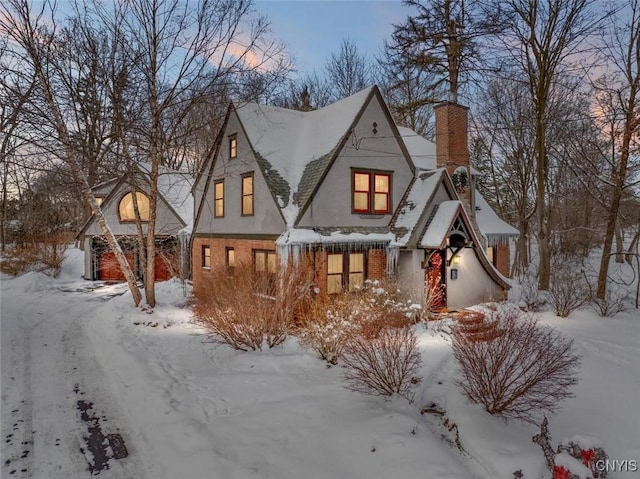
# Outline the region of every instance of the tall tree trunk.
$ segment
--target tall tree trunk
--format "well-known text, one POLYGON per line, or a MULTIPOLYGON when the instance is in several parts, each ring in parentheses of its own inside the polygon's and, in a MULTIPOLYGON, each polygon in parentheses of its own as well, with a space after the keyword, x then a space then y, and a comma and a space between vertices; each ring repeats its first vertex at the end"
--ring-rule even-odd
POLYGON ((536 153, 537 157, 536 174, 537 181, 536 188, 536 214, 538 226, 537 236, 539 261, 538 264, 539 286, 539 290, 548 290, 550 281, 550 252, 547 209, 546 204, 547 163, 546 140, 546 134, 544 120, 544 113, 546 110, 546 99, 548 95, 540 92, 538 98, 541 104, 537 105, 536 126, 536 153))
POLYGON ((617 221, 616 225, 615 234, 616 246, 616 250, 615 261, 620 264, 624 263, 624 232, 620 221, 617 221))

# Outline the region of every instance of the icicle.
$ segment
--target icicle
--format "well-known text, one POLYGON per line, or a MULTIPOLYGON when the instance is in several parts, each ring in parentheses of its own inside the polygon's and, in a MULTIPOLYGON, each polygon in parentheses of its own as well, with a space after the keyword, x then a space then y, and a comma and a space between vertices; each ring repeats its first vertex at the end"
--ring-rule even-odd
POLYGON ((388 275, 394 274, 397 270, 398 261, 399 255, 399 248, 396 246, 388 245, 386 248, 386 255, 387 263, 386 267, 388 275))

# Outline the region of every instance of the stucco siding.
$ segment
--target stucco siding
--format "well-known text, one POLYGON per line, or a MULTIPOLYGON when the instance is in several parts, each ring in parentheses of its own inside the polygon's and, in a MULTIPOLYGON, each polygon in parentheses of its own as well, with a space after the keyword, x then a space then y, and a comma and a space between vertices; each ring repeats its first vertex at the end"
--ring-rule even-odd
MULTIPOLYGON (((108 203, 102 205, 103 213, 111 230, 116 236, 123 235, 136 235, 137 231, 135 222, 121 222, 118 213, 118 206, 121 198, 130 191, 130 187, 124 183, 117 190, 108 203)), ((163 235, 172 235, 177 233, 184 225, 163 199, 159 199, 158 204, 156 224, 156 234, 163 235)), ((102 235, 102 231, 94 220, 85 231, 85 236, 102 235)), ((146 231, 146 223, 143 223, 143 227, 146 231)))
POLYGON ((284 222, 277 206, 268 188, 250 145, 238 121, 236 114, 232 113, 227 124, 227 128, 220 147, 209 186, 202 204, 202 208, 195 233, 254 234, 280 234, 284 229, 284 222), (242 216, 242 175, 253 172, 253 187, 254 193, 253 204, 254 214, 250 216, 242 216), (214 205, 215 191, 214 184, 216 180, 224 180, 224 217, 214 217, 214 205), (228 146, 229 138, 233 134, 237 134, 237 158, 229 160, 229 150, 228 146))
POLYGON ((374 96, 365 109, 353 133, 346 142, 304 214, 299 224, 305 227, 345 226, 370 227, 387 226, 390 220, 412 178, 413 173, 405 158, 392 129, 379 103, 374 96), (364 215, 352 213, 352 171, 354 169, 392 171, 391 213, 384 215, 364 215))
POLYGON ((474 252, 472 248, 465 248, 459 253, 460 259, 458 264, 453 263, 446 268, 447 278, 446 282, 447 286, 447 306, 450 308, 461 308, 489 301, 499 301, 503 299, 504 293, 501 287, 495 283, 485 270, 474 252), (457 279, 452 279, 451 272, 453 269, 457 270, 457 279))

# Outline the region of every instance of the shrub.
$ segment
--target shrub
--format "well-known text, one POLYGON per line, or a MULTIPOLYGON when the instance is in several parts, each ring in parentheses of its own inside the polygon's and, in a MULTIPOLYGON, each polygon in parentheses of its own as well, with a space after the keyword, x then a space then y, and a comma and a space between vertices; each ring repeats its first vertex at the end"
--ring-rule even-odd
POLYGON ((531 311, 536 311, 541 308, 542 304, 538 287, 538 277, 529 269, 518 276, 517 281, 519 285, 520 300, 525 306, 526 310, 531 311))
POLYGON ((568 317, 571 313, 585 304, 588 300, 588 296, 587 286, 583 278, 577 277, 575 271, 580 269, 580 266, 570 259, 572 258, 563 257, 555 259, 549 286, 548 297, 556 315, 563 318, 568 317))
POLYGON ((557 410, 561 401, 572 396, 569 388, 577 383, 577 374, 580 364, 580 357, 574 350, 573 341, 562 336, 552 328, 540 325, 533 317, 515 309, 501 309, 487 313, 488 331, 483 329, 483 337, 466 333, 463 327, 455 327, 453 335, 453 351, 463 377, 456 382, 468 399, 475 403, 482 404, 487 412, 509 418, 514 418, 528 422, 535 422, 542 411, 552 412, 557 410))
POLYGON ((38 271, 46 273, 54 277, 58 275, 63 263, 68 245, 64 238, 51 236, 43 243, 36 243, 20 246, 16 246, 7 250, 4 256, 0 261, 0 271, 7 274, 14 276, 31 271, 38 271))
POLYGON ((345 377, 348 389, 371 395, 390 396, 396 394, 409 400, 413 399, 413 390, 421 381, 418 375, 419 368, 422 363, 420 353, 417 348, 417 339, 412 328, 408 327, 401 328, 383 327, 375 337, 356 335, 349 341, 343 355, 343 360, 346 368, 345 377))
POLYGON ((234 268, 232 276, 226 269, 220 269, 213 272, 213 286, 196 294, 194 311, 196 320, 211 332, 216 340, 239 350, 253 350, 262 349, 264 343, 270 348, 280 344, 285 340, 296 316, 296 308, 303 303, 310 293, 305 273, 291 268, 281 270, 276 278, 277 286, 268 292, 264 290, 264 278, 257 276, 250 264, 240 264, 234 268))
POLYGON ((356 332, 358 327, 353 306, 345 294, 337 298, 323 297, 318 298, 311 303, 302 319, 302 323, 297 335, 301 346, 312 349, 324 360, 332 364, 336 364, 341 355, 348 341, 356 332))
POLYGON ((400 297, 399 289, 392 283, 368 280, 360 290, 333 295, 325 295, 318 297, 306 306, 300 320, 300 327, 297 333, 301 345, 315 351, 323 359, 331 363, 336 364, 348 341, 356 335, 372 338, 377 337, 381 329, 389 326, 405 327, 415 320, 416 308, 409 301, 405 301, 400 297))
POLYGON ((590 303, 591 306, 596 313, 602 317, 612 317, 619 313, 626 311, 629 308, 628 295, 620 293, 610 288, 606 289, 605 298, 592 297, 590 303))

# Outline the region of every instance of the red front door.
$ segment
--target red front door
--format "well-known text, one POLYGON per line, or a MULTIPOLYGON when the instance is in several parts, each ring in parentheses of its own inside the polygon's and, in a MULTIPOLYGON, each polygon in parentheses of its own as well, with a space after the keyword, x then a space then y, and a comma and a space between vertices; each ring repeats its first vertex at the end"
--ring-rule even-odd
POLYGON ((445 281, 445 275, 443 251, 435 251, 431 256, 428 262, 425 281, 426 285, 426 294, 432 309, 440 309, 446 307, 445 281))

